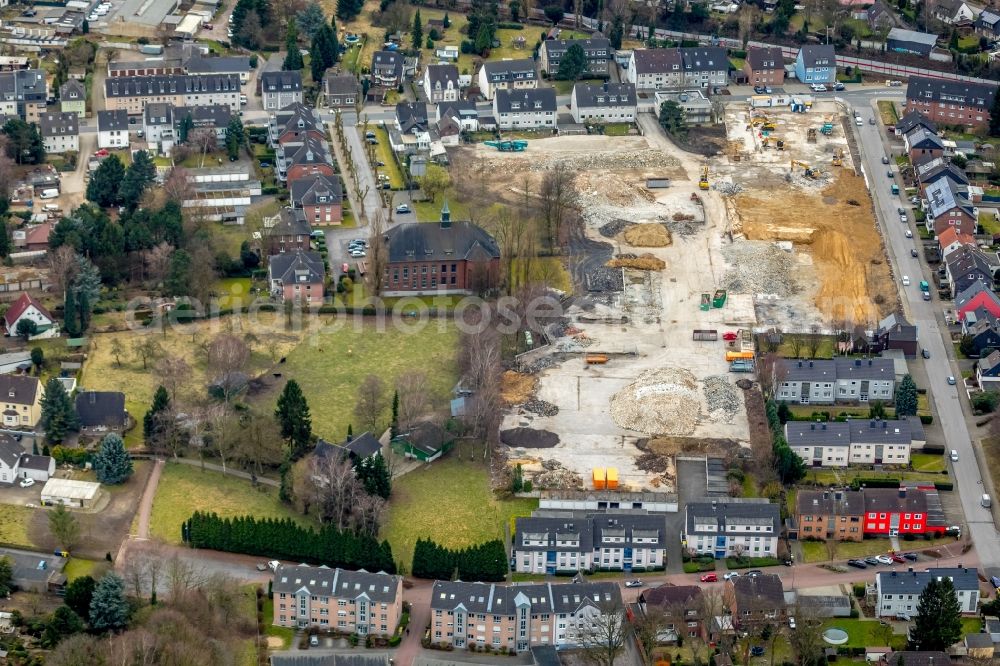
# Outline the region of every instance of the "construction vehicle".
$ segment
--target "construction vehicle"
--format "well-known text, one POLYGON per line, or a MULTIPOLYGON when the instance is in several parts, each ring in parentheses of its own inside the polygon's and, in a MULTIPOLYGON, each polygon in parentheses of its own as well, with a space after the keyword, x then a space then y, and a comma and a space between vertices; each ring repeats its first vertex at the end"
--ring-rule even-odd
POLYGON ((775 123, 771 121, 768 121, 760 125, 760 130, 767 132, 775 131, 777 128, 775 123))
POLYGON ((709 311, 711 308, 712 299, 711 294, 707 293, 702 293, 700 297, 700 302, 699 307, 701 311, 709 311))
POLYGON ((585 355, 585 363, 589 365, 602 364, 606 364, 609 359, 607 355, 600 353, 591 353, 585 355))
POLYGON ((843 166, 844 152, 842 148, 838 148, 835 152, 832 159, 832 166, 843 166))
POLYGON ((708 177, 709 177, 709 168, 707 165, 702 167, 702 172, 701 177, 699 183, 699 189, 704 190, 709 190, 710 188, 708 177))
POLYGON ((762 139, 762 144, 763 148, 768 148, 773 147, 780 151, 785 149, 785 141, 775 136, 769 136, 762 139))
POLYGON ((826 136, 830 136, 832 134, 834 126, 833 120, 833 116, 825 116, 824 122, 821 128, 820 127, 820 132, 826 136))
POLYGON ((528 142, 525 140, 502 140, 500 141, 485 141, 484 144, 493 147, 502 152, 522 152, 527 148, 528 142))
POLYGON ((791 172, 794 173, 795 166, 801 167, 805 175, 809 178, 813 179, 817 178, 820 174, 820 172, 813 169, 807 163, 793 159, 791 162, 791 172))
POLYGON ((725 355, 725 360, 728 362, 732 362, 738 360, 750 361, 752 362, 755 356, 753 352, 747 352, 727 351, 725 355))
POLYGON ((807 141, 810 143, 815 143, 817 139, 817 133, 815 128, 808 128, 807 133, 807 141))

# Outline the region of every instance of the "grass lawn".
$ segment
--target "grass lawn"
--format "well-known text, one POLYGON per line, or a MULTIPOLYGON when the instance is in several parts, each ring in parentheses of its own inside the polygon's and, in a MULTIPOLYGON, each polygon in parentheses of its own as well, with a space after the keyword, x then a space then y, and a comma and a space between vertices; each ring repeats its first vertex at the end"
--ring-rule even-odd
POLYGON ((250 294, 251 282, 251 278, 222 278, 217 281, 215 291, 218 296, 220 310, 238 307, 245 310, 249 306, 253 299, 250 294))
POLYGON ((823 485, 848 485, 855 478, 875 478, 898 479, 909 482, 921 482, 932 483, 940 481, 949 481, 950 477, 938 473, 924 472, 912 472, 904 470, 884 471, 843 469, 808 469, 804 480, 823 485))
POLYGON ((249 233, 246 226, 214 224, 211 228, 212 233, 220 242, 220 247, 226 251, 232 257, 239 257, 239 252, 242 242, 249 239, 249 233))
MULTIPOLYGON (((567 95, 571 93, 576 81, 566 80, 551 80, 552 85, 556 90, 558 95, 567 95)), ((602 79, 582 79, 578 82, 588 84, 600 84, 605 81, 602 79)))
POLYGON ((899 117, 894 103, 890 101, 878 101, 877 106, 882 122, 885 126, 893 125, 898 121, 899 117))
MULTIPOLYGON (((541 283, 566 292, 570 292, 572 288, 570 275, 559 257, 539 257, 532 260, 529 272, 529 280, 537 283, 541 283)), ((523 272, 520 268, 522 261, 516 258, 513 263, 514 281, 514 288, 519 287, 523 281, 523 272)))
POLYGON ((412 208, 418 222, 438 222, 441 218, 441 211, 445 198, 447 198, 450 213, 453 220, 469 220, 470 210, 468 205, 455 198, 454 191, 450 190, 443 195, 439 194, 435 201, 413 201, 412 208))
POLYGON ((609 123, 604 126, 604 134, 607 136, 627 136, 632 126, 630 123, 609 123))
POLYGON ((84 576, 89 575, 98 580, 111 565, 105 561, 96 561, 71 557, 68 561, 64 570, 64 573, 69 581, 84 576))
POLYGON ((186 464, 168 463, 164 469, 155 496, 150 522, 151 535, 169 543, 181 544, 181 524, 196 511, 208 511, 231 517, 250 514, 258 518, 290 518, 302 524, 312 525, 313 521, 278 501, 276 488, 261 486, 255 490, 248 481, 186 464))
MULTIPOLYGON (((391 398, 392 387, 399 376, 410 371, 423 371, 428 374, 429 398, 439 406, 443 404, 458 379, 457 360, 458 331, 451 323, 443 320, 425 323, 423 328, 413 332, 408 328, 418 329, 419 322, 402 322, 397 327, 390 319, 381 331, 374 324, 360 320, 330 320, 324 320, 327 329, 311 336, 287 355, 287 363, 282 367, 286 377, 296 379, 300 384, 311 406, 313 433, 328 439, 342 439, 353 418, 354 390, 368 374, 374 374, 381 378, 391 398)), ((354 423, 355 434, 362 432, 358 423, 354 423)), ((388 422, 388 408, 383 423, 388 422)))
POLYGON ((28 527, 35 509, 17 505, 4 504, 0 510, 0 542, 17 546, 35 547, 28 536, 28 527))
POLYGON ((296 631, 292 628, 272 625, 274 615, 273 610, 273 597, 269 596, 265 596, 263 613, 266 636, 279 638, 282 642, 281 647, 275 649, 288 649, 291 645, 296 631))
POLYGON ((836 343, 836 337, 831 335, 818 335, 806 334, 795 336, 785 334, 783 341, 777 352, 780 356, 787 358, 804 358, 829 359, 833 357, 836 343), (812 353, 811 342, 814 338, 818 339, 818 346, 815 354, 812 353))
POLYGON ((391 187, 398 190, 404 186, 405 180, 399 165, 395 160, 389 142, 388 132, 382 128, 373 128, 378 140, 378 145, 374 146, 375 150, 376 159, 384 163, 385 167, 375 167, 378 172, 385 173, 389 178, 391 187))
MULTIPOLYGON (((490 490, 487 471, 480 463, 467 461, 471 451, 460 446, 449 456, 394 480, 392 493, 381 536, 389 540, 396 560, 409 568, 415 543, 418 537, 428 537, 447 547, 457 548, 504 536, 504 525, 509 525, 514 517, 529 515, 538 505, 537 500, 516 498, 505 501, 498 500, 490 490), (458 453, 462 454, 467 460, 458 460, 458 453)), ((481 458, 482 452, 480 448, 477 460, 481 458)))
POLYGON ((924 472, 939 472, 945 469, 945 460, 943 455, 938 454, 916 453, 911 453, 911 460, 914 470, 924 472))
MULTIPOLYGON (((860 542, 839 542, 835 552, 834 559, 848 559, 861 558, 883 554, 891 550, 891 542, 887 539, 866 539, 860 542)), ((802 543, 804 558, 807 563, 829 561, 829 555, 827 546, 824 542, 804 541, 802 543)))
POLYGON ((343 213, 341 224, 339 226, 343 228, 357 228, 357 222, 352 211, 346 209, 343 213))
POLYGON ((975 617, 962 617, 961 620, 963 635, 979 633, 982 628, 982 622, 981 618, 975 617))
MULTIPOLYGON (((878 620, 866 620, 846 618, 833 618, 823 623, 822 628, 824 630, 832 627, 842 629, 848 633, 849 639, 844 647, 856 648, 885 645, 886 641, 883 626, 878 620)), ((902 649, 906 642, 906 637, 902 634, 892 634, 889 642, 890 646, 897 650, 902 649)))

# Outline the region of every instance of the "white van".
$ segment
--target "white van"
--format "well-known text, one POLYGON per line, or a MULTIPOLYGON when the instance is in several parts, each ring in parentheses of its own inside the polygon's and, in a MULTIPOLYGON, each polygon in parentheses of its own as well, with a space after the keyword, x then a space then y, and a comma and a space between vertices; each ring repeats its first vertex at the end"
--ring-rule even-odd
POLYGON ((991 507, 991 499, 989 494, 983 494, 981 500, 981 505, 986 508, 991 507))
POLYGON ((43 190, 40 194, 39 198, 44 200, 49 199, 57 198, 59 195, 59 190, 55 188, 48 188, 43 190))
POLYGON ((43 207, 43 211, 48 212, 60 212, 61 210, 58 204, 45 204, 43 207))

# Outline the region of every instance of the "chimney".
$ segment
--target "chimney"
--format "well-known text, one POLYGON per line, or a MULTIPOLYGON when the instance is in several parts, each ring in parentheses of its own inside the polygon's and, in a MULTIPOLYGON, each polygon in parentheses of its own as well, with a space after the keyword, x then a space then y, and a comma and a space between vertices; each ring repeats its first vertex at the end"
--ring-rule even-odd
POLYGON ((447 228, 451 228, 450 211, 447 199, 445 199, 441 212, 440 227, 443 229, 447 228))
POLYGON ((825 423, 823 423, 821 427, 821 429, 825 431, 827 428, 827 424, 825 423))
POLYGON ((913 567, 908 567, 908 572, 913 573, 914 571, 913 567))
POLYGON ((802 361, 798 361, 798 366, 799 368, 803 367, 802 361))
POLYGON ((876 422, 875 420, 871 420, 870 423, 870 428, 875 428, 876 426, 876 422))
POLYGON ((892 578, 893 577, 896 577, 897 573, 894 569, 891 573, 892 578))

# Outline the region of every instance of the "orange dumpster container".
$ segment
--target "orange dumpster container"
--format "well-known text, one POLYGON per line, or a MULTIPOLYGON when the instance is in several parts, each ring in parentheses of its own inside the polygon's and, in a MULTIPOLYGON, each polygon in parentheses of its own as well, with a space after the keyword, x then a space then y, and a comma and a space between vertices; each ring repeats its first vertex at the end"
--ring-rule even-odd
POLYGON ((604 468, 593 468, 593 485, 596 490, 602 490, 606 488, 606 473, 604 468))
POLYGON ((591 354, 586 354, 585 359, 585 363, 590 364, 604 364, 608 362, 608 356, 605 354, 593 353, 591 354))
POLYGON ((751 360, 755 357, 753 352, 745 352, 727 351, 725 357, 726 362, 731 362, 735 360, 751 360))
POLYGON ((607 468, 606 473, 606 486, 608 490, 613 490, 618 488, 618 468, 607 468))

